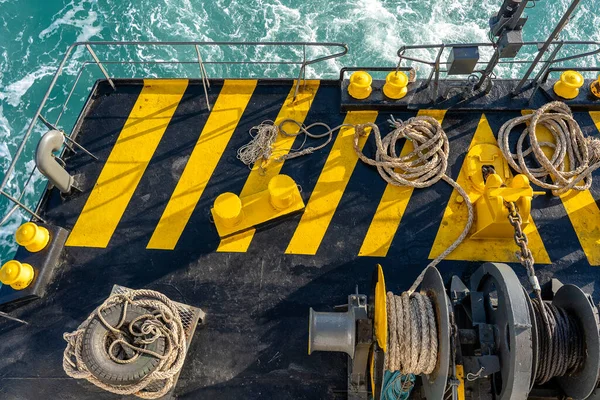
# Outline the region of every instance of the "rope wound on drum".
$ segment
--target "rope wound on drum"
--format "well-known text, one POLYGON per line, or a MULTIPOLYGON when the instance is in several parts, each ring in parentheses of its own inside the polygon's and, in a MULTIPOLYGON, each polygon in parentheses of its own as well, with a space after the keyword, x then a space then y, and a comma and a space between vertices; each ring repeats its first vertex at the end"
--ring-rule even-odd
POLYGON ((68 376, 77 379, 85 379, 102 389, 120 395, 134 395, 146 399, 156 399, 165 395, 173 386, 175 377, 182 368, 187 350, 185 334, 181 318, 176 306, 169 298, 158 292, 150 290, 130 290, 123 294, 113 294, 102 304, 73 332, 62 335, 67 342, 63 358, 63 368, 68 376), (144 354, 159 360, 155 369, 145 376, 141 376, 138 383, 120 385, 108 384, 100 380, 90 371, 92 364, 83 354, 83 342, 86 331, 96 317, 113 336, 113 340, 106 350, 110 359, 117 364, 128 364, 138 359, 140 355, 144 354), (104 317, 103 312, 114 306, 122 306, 121 317, 116 325, 109 324, 104 317), (147 350, 145 346, 153 343, 163 337, 165 341, 165 352, 160 354, 147 350), (138 306, 148 312, 133 319, 130 323, 126 324, 128 308, 138 306), (125 357, 116 357, 117 352, 124 353, 125 357))
POLYGON ((419 116, 403 121, 396 120, 392 117, 389 122, 394 129, 383 139, 378 126, 372 123, 358 125, 355 130, 354 141, 354 149, 360 160, 369 165, 376 167, 382 178, 391 185, 418 188, 427 188, 442 180, 457 190, 464 200, 467 207, 468 215, 466 225, 457 239, 443 252, 429 263, 410 288, 408 293, 412 294, 420 284, 427 268, 435 266, 461 244, 467 236, 472 226, 474 218, 473 205, 464 189, 447 174, 449 150, 449 143, 448 138, 441 125, 435 118, 427 116, 419 116), (365 156, 359 146, 359 137, 364 136, 366 127, 371 127, 376 145, 375 159, 365 156), (397 145, 401 139, 412 141, 414 149, 409 153, 403 156, 397 153, 397 145))
POLYGON ((600 139, 584 135, 568 106, 564 103, 558 101, 546 104, 533 113, 512 119, 505 123, 501 128, 498 134, 498 144, 509 164, 518 173, 525 174, 531 182, 545 189, 551 190, 554 195, 561 195, 572 189, 581 191, 589 189, 592 183, 592 173, 600 167, 600 139), (518 125, 527 125, 518 138, 516 146, 516 153, 512 153, 510 141, 510 136, 518 125), (538 127, 545 127, 554 138, 554 142, 539 141, 536 132, 538 127), (550 158, 544 153, 543 148, 553 149, 553 153, 550 158), (531 165, 540 165, 535 167, 531 165))
POLYGON ((388 345, 388 352, 385 359, 385 369, 392 372, 398 371, 403 375, 416 374, 414 375, 431 374, 436 367, 438 350, 438 335, 434 307, 430 298, 426 294, 405 292, 398 296, 388 291, 387 296, 387 314, 389 330, 388 345))
POLYGON ((541 385, 556 377, 567 376, 581 369, 585 363, 586 357, 585 336, 577 320, 571 313, 548 302, 539 302, 533 301, 537 329, 539 333, 538 344, 538 365, 535 379, 535 383, 541 385))

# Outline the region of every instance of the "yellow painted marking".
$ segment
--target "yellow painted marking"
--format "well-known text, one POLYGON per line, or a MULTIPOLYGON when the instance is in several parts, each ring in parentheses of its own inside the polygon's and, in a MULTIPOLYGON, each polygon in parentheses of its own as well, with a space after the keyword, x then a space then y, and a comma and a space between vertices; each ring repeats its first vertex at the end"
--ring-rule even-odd
MULTIPOLYGON (((265 163, 257 162, 252 169, 244 186, 239 197, 245 197, 266 190, 268 183, 272 177, 278 175, 284 163, 275 160, 279 157, 289 152, 294 142, 295 137, 279 135, 273 145, 273 151, 271 159, 265 163)), ((301 123, 303 123, 312 104, 320 83, 318 80, 307 80, 305 85, 300 85, 300 90, 295 101, 293 99, 295 82, 276 118, 275 125, 279 124, 286 119, 293 119, 301 123)), ((249 247, 255 232, 255 228, 250 230, 222 239, 217 250, 219 252, 245 252, 249 247)), ((293 124, 287 124, 285 127, 287 132, 294 134, 298 132, 300 128, 293 124)))
POLYGON ((465 400, 465 395, 464 374, 464 370, 463 365, 456 365, 456 377, 459 381, 459 385, 457 389, 458 399, 459 400, 465 400))
POLYGON ((192 214, 239 122, 251 98, 257 84, 257 80, 226 80, 222 88, 174 191, 147 246, 148 249, 161 249, 170 250, 174 249, 192 214))
MULTIPOLYGON (((339 132, 327 159, 296 230, 286 250, 286 254, 301 254, 314 255, 317 251, 340 201, 358 160, 353 145, 354 128, 344 127, 339 132)), ((353 125, 374 122, 378 113, 374 111, 360 111, 358 112, 348 112, 343 123, 353 125)), ((368 137, 369 129, 366 135, 360 138, 358 146, 362 149, 368 137)))
MULTIPOLYGON (((446 259, 453 260, 478 261, 518 262, 515 253, 518 249, 512 238, 478 240, 467 237, 446 259)), ((463 230, 467 220, 467 208, 464 202, 460 203, 456 201, 457 193, 454 189, 444 213, 440 227, 429 255, 430 260, 435 258, 453 243, 463 230)), ((530 248, 537 263, 547 264, 551 262, 532 217, 530 224, 524 230, 528 237, 530 248)), ((498 144, 485 115, 482 115, 478 127, 472 140, 469 149, 476 145, 485 143, 498 144)), ((465 189, 468 184, 466 175, 461 168, 457 182, 465 189)), ((477 200, 478 196, 470 195, 470 199, 473 203, 477 200)))
MULTIPOLYGON (((364 256, 385 257, 390 247, 414 189, 411 187, 404 187, 388 184, 384 192, 359 252, 359 256, 364 256)), ((442 123, 446 110, 420 110, 418 116, 430 116, 442 123)), ((401 156, 407 155, 414 149, 412 141, 406 141, 401 151, 401 156)))
POLYGON ((67 241, 67 246, 97 247, 102 248, 107 246, 169 123, 188 85, 188 80, 145 80, 143 88, 106 162, 94 187, 67 241))
MULTIPOLYGON (((560 196, 560 197, 583 250, 590 264, 594 266, 600 266, 600 210, 594 198, 589 190, 581 191, 572 190, 560 196)), ((540 141, 554 142, 553 136, 549 130, 542 126, 537 126, 536 135, 540 141)), ((600 112, 591 111, 590 115, 596 126, 600 131, 600 112)), ((548 157, 552 157, 553 149, 544 146, 543 150, 548 157)), ((532 110, 524 110, 523 114, 530 114, 532 110)), ((567 159, 564 167, 569 168, 567 159)))

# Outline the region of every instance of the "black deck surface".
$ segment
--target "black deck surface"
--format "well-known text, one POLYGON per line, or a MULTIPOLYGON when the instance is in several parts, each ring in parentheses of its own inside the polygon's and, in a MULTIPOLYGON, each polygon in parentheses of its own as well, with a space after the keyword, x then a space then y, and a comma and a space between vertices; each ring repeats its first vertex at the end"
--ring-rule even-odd
MULTIPOLYGON (((235 158, 237 149, 249 140, 248 129, 266 119, 274 120, 293 82, 259 84, 210 180, 174 251, 145 249, 180 176, 172 170, 175 161, 190 155, 208 115, 201 85, 190 83, 107 248, 68 247, 46 298, 18 310, 15 314, 31 323, 27 326, 0 319, 0 399, 118 399, 86 382, 67 378, 62 369, 63 333, 73 331, 109 294, 113 285, 159 290, 174 300, 202 308, 207 313, 206 324, 197 329, 175 392, 180 399, 316 399, 345 398, 346 378, 346 355, 341 353, 307 353, 309 306, 323 312, 344 303, 357 284, 360 291, 369 295, 372 268, 379 262, 385 268, 387 288, 397 292, 407 289, 426 264, 452 189, 443 182, 414 192, 386 258, 357 255, 386 185, 375 169, 358 162, 319 249, 314 256, 283 254, 302 215, 289 217, 258 231, 246 253, 216 253, 219 237, 208 216, 215 197, 226 191, 240 193, 250 170, 235 158)), ((560 199, 547 195, 533 199, 533 216, 553 265, 537 266, 542 284, 552 277, 582 286, 599 303, 600 291, 596 288, 600 269, 590 266, 560 199)), ((78 133, 78 140, 103 161, 107 158, 143 86, 122 82, 117 92, 108 95, 107 85, 101 83, 78 133)), ((66 159, 70 170, 85 177, 83 193, 63 199, 55 189, 47 197, 42 214, 53 224, 72 229, 104 164, 79 153, 66 159)), ((449 111, 442 122, 450 140, 450 175, 457 177, 482 112, 449 111)), ((332 145, 317 153, 285 163, 281 172, 292 176, 301 187, 304 201, 308 202, 332 145)), ((322 82, 305 122, 325 122, 332 126, 341 123, 339 82, 322 82)), ((482 262, 444 261, 438 266, 446 282, 454 273, 466 279, 482 262)), ((486 112, 492 131, 496 133, 503 123, 520 112, 486 112)), ((587 112, 575 113, 586 134, 599 135, 587 112)), ((597 170, 591 192, 598 206, 600 197, 600 175, 597 170)), ((378 115, 377 124, 387 133, 389 111, 378 115)), ((214 103, 223 83, 214 81, 209 96, 214 103)), ((394 118, 405 119, 416 115, 416 111, 394 112, 394 118)), ((511 263, 527 288, 525 273, 519 263, 511 263)), ((365 147, 365 154, 373 156, 375 148, 372 137, 365 147)))

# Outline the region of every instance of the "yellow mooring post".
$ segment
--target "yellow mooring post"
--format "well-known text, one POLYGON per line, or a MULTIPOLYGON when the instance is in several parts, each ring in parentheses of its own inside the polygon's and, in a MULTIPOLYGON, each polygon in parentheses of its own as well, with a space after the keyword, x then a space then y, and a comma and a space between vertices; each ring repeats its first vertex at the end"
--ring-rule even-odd
POLYGON ((348 88, 348 92, 350 96, 356 99, 366 99, 371 94, 372 90, 371 85, 372 81, 372 77, 367 72, 363 71, 358 71, 353 73, 350 77, 350 82, 348 88))
POLYGON ((242 197, 230 192, 224 193, 218 196, 211 210, 214 222, 220 237, 225 237, 254 227, 277 218, 302 210, 305 206, 297 184, 292 178, 286 175, 280 174, 270 179, 266 190, 242 197))
POLYGON ((44 249, 47 245, 50 239, 50 236, 48 230, 31 222, 27 222, 19 227, 15 233, 15 239, 18 244, 26 248, 30 253, 38 252, 44 249))
POLYGON ((408 78, 404 72, 398 71, 393 71, 388 74, 386 78, 386 82, 383 88, 383 92, 388 98, 395 99, 401 99, 406 95, 408 91, 407 87, 408 83, 408 78))
POLYGON ((573 99, 577 97, 579 93, 579 88, 583 86, 584 82, 584 78, 580 73, 575 71, 570 70, 562 73, 560 79, 555 83, 554 88, 554 92, 560 97, 567 99, 573 99))
POLYGON ((596 98, 600 98, 600 74, 597 79, 591 83, 590 88, 591 92, 596 98))
POLYGON ((0 270, 0 281, 2 284, 9 285, 16 290, 22 290, 28 287, 33 280, 35 274, 32 266, 26 263, 21 263, 16 260, 10 260, 4 264, 0 270))

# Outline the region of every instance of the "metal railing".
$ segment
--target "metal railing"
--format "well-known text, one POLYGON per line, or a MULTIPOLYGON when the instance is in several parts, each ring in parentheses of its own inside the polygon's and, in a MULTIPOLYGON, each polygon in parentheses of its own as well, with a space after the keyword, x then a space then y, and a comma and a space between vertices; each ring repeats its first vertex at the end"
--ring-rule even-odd
MULTIPOLYGON (((560 64, 564 67, 581 68, 575 64, 567 65, 568 62, 600 54, 600 42, 596 41, 552 41, 553 49, 548 57, 544 59, 501 59, 497 65, 513 65, 526 66, 532 71, 539 65, 541 65, 536 76, 529 83, 537 87, 543 83, 547 71, 554 65, 560 64), (560 52, 573 54, 557 58, 560 52), (584 51, 578 50, 582 47, 586 47, 584 51)), ((433 80, 433 98, 437 100, 440 75, 449 71, 443 68, 450 65, 450 61, 441 61, 445 52, 449 53, 453 49, 457 49, 470 47, 489 48, 491 54, 495 44, 489 42, 484 43, 437 44, 402 46, 397 52, 399 59, 397 67, 401 66, 403 61, 408 61, 429 66, 431 70, 429 75, 425 82, 427 88, 433 80), (409 55, 413 52, 434 50, 435 57, 427 59, 409 55)), ((476 68, 487 65, 492 57, 478 60, 472 75, 482 74, 484 70, 476 68)), ((546 42, 524 42, 522 47, 535 47, 539 51, 546 42)), ((523 75, 517 86, 520 90, 525 85, 528 75, 523 75)), ((524 53, 535 54, 535 50, 524 53)), ((594 65, 598 62, 594 60, 594 65)))
MULTIPOLYGON (((322 43, 314 42, 201 42, 190 41, 181 42, 163 42, 103 41, 99 42, 76 42, 68 48, 52 78, 51 82, 8 167, 0 185, 0 194, 15 204, 0 221, 0 227, 16 210, 20 208, 44 223, 43 218, 23 202, 23 197, 35 171, 35 165, 21 189, 17 184, 16 196, 7 192, 7 185, 15 175, 15 169, 32 134, 36 125, 41 123, 47 126, 58 126, 82 77, 90 65, 96 65, 113 90, 117 88, 113 79, 128 78, 136 78, 133 76, 118 76, 111 73, 110 67, 116 65, 138 64, 151 65, 163 65, 167 64, 184 65, 196 64, 203 84, 208 110, 210 110, 208 92, 210 85, 206 65, 224 66, 243 65, 286 65, 298 67, 298 74, 292 78, 296 78, 294 97, 298 94, 301 81, 305 79, 307 67, 327 60, 341 57, 348 53, 348 46, 343 43, 326 42, 322 43), (253 48, 272 47, 278 50, 285 48, 297 50, 303 55, 297 59, 281 59, 256 61, 250 60, 213 60, 202 57, 203 50, 210 47, 227 48, 253 48), (130 46, 141 47, 193 48, 196 54, 194 60, 169 60, 153 59, 149 60, 113 59, 102 57, 101 51, 107 49, 111 50, 130 47, 130 46), (81 63, 64 102, 58 105, 60 111, 54 124, 50 124, 43 114, 59 79, 70 62, 81 63), (91 56, 91 60, 72 59, 79 49, 83 49, 91 56), (307 49, 325 50, 323 54, 307 58, 307 49)), ((73 130, 64 136, 71 142, 73 130)))

